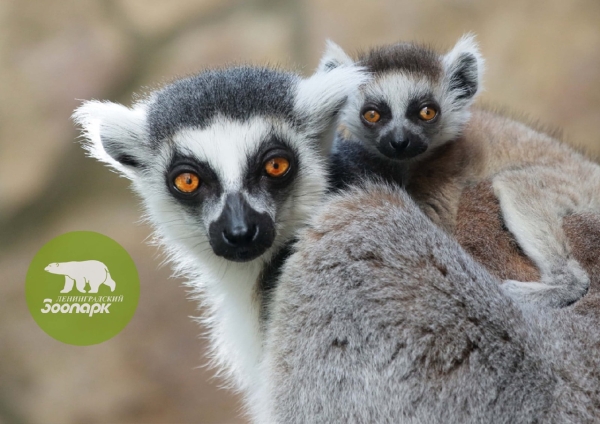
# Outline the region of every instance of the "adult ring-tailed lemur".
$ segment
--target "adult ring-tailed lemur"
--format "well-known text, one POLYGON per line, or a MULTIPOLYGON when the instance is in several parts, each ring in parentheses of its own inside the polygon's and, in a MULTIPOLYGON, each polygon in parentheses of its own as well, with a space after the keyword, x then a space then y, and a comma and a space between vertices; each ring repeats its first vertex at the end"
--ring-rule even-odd
POLYGON ((352 65, 329 72, 319 72, 305 80, 292 73, 263 68, 245 67, 206 71, 195 76, 177 81, 150 95, 130 108, 109 102, 86 101, 74 114, 88 141, 85 145, 90 154, 130 179, 134 189, 143 201, 148 217, 176 272, 189 278, 188 286, 209 311, 204 321, 209 329, 213 361, 222 371, 233 388, 243 392, 249 410, 256 405, 249 401, 259 380, 257 365, 262 355, 262 333, 273 289, 282 263, 298 230, 321 204, 326 185, 325 158, 330 149, 337 113, 347 98, 367 77, 358 66, 352 65))

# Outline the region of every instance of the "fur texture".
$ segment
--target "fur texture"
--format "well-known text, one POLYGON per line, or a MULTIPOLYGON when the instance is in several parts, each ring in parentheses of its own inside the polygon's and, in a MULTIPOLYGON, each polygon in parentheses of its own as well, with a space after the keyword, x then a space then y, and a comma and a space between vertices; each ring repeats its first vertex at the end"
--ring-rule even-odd
POLYGON ((534 263, 525 255, 512 235, 507 229, 504 223, 499 202, 495 195, 490 181, 487 180, 464 190, 461 196, 458 208, 454 236, 460 245, 476 260, 483 265, 494 275, 503 280, 536 281, 540 279, 540 274, 534 263))
POLYGON ((600 261, 597 259, 600 258, 600 214, 575 214, 565 217, 563 221, 563 227, 568 238, 574 257, 583 267, 588 274, 591 280, 590 289, 587 295, 572 306, 574 313, 588 317, 592 319, 596 322, 600 322, 600 261))
MULTIPOLYGON (((506 278, 502 287, 515 298, 551 307, 562 307, 574 303, 586 293, 589 287, 589 278, 579 263, 574 258, 562 227, 562 218, 573 213, 600 213, 600 167, 559 140, 500 114, 480 109, 471 110, 471 104, 481 88, 483 61, 472 36, 462 38, 448 54, 437 55, 427 48, 406 44, 377 49, 356 61, 375 72, 374 78, 352 97, 343 111, 342 125, 337 135, 332 155, 334 187, 340 188, 369 176, 376 175, 392 183, 402 185, 415 200, 430 219, 450 233, 456 231, 458 206, 464 190, 490 178, 494 194, 498 198, 503 220, 516 239, 519 246, 539 271, 539 278, 534 280, 506 278), (420 147, 408 157, 393 153, 388 144, 397 141, 394 137, 403 137, 409 147, 414 144, 420 147), (431 122, 420 122, 415 118, 414 105, 429 105, 439 112, 431 122), (372 107, 382 111, 381 123, 374 125, 365 122, 362 112, 372 107)), ((341 49, 337 47, 327 53, 321 63, 352 63, 350 58, 343 59, 341 49)))
POLYGON ((370 185, 335 196, 312 221, 311 226, 301 234, 296 253, 286 263, 276 295, 264 369, 269 383, 263 390, 270 395, 272 407, 260 422, 368 423, 373 422, 432 423, 459 422, 463 423, 590 422, 600 421, 600 359, 597 354, 600 344, 597 321, 566 309, 541 309, 514 302, 500 287, 499 281, 471 258, 448 234, 433 224, 404 191, 384 185, 370 185))
MULTIPOLYGON (((520 249, 514 237, 504 225, 498 200, 495 196, 491 185, 491 181, 487 180, 464 191, 460 201, 456 229, 454 236, 461 246, 475 259, 486 267, 490 273, 501 279, 535 280, 539 278, 539 272, 533 263, 520 249)), ((576 213, 563 217, 562 226, 574 259, 580 263, 590 279, 590 290, 583 298, 567 309, 575 313, 593 317, 597 320, 600 316, 600 244, 600 214, 576 213)))
POLYGON ((142 200, 158 241, 164 248, 177 274, 188 278, 192 294, 208 308, 204 322, 209 329, 213 361, 232 388, 250 394, 259 377, 257 368, 262 352, 261 316, 269 297, 263 291, 274 275, 297 230, 304 224, 319 205, 326 186, 326 174, 322 151, 328 151, 337 113, 347 98, 367 77, 359 67, 351 65, 339 67, 326 73, 320 72, 306 79, 290 73, 264 68, 242 67, 209 71, 175 82, 152 94, 131 108, 108 102, 87 101, 74 113, 74 118, 81 126, 87 139, 85 146, 92 156, 106 163, 132 180, 133 187, 142 200), (194 173, 200 181, 199 188, 190 195, 176 191, 175 178, 180 173, 194 173), (271 157, 286 157, 289 163, 289 171, 280 179, 273 179, 264 172, 271 157), (232 240, 241 240, 250 245, 246 250, 230 245, 232 240), (259 253, 247 253, 258 251, 252 242, 263 239, 259 253))

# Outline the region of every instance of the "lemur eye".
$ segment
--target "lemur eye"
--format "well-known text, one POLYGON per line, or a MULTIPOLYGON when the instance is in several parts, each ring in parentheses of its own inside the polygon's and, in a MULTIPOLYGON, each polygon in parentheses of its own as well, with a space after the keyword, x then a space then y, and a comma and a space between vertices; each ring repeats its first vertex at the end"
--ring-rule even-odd
POLYGON ((436 117, 438 113, 436 109, 430 106, 425 106, 419 111, 419 115, 420 119, 426 121, 430 121, 436 117))
POLYGON ((266 161, 264 167, 265 171, 268 176, 277 178, 285 175, 290 168, 290 164, 289 160, 283 157, 276 157, 270 159, 266 161))
POLYGON ((381 118, 381 116, 379 112, 375 110, 367 110, 363 115, 363 117, 367 122, 372 123, 377 123, 381 118))
POLYGON ((200 181, 199 177, 195 174, 190 172, 183 172, 175 177, 174 184, 177 190, 181 192, 186 194, 190 194, 196 191, 200 185, 200 181))

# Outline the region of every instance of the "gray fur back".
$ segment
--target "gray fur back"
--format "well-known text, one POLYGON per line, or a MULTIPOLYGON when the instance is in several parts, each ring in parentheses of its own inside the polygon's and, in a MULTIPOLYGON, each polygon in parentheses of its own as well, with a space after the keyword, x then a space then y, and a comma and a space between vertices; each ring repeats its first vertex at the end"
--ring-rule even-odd
POLYGON ((301 236, 295 254, 287 261, 274 302, 264 365, 271 405, 269 420, 281 423, 383 423, 388 422, 449 423, 596 422, 600 420, 600 370, 598 325, 581 317, 574 317, 570 310, 542 311, 518 305, 501 292, 498 281, 466 254, 456 242, 433 224, 403 191, 383 185, 370 185, 334 197, 301 236))

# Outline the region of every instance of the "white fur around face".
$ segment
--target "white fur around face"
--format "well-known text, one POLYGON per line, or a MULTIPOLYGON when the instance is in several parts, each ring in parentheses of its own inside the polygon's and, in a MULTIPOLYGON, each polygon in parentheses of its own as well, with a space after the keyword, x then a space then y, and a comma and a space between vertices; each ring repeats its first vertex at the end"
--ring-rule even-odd
MULTIPOLYGON (((361 122, 360 113, 366 99, 381 100, 385 101, 392 110, 393 120, 400 125, 405 118, 405 111, 411 99, 431 93, 440 105, 442 112, 440 130, 430 142, 429 152, 446 142, 457 138, 470 118, 470 107, 481 88, 481 83, 484 67, 484 62, 473 34, 467 34, 460 39, 449 53, 439 58, 444 74, 440 81, 435 82, 427 79, 425 75, 421 76, 402 72, 389 71, 375 75, 359 89, 352 94, 342 112, 341 122, 356 137, 361 140, 370 140, 369 132, 361 122), (450 85, 452 73, 461 62, 461 57, 466 54, 473 56, 476 66, 469 70, 477 81, 477 90, 471 98, 457 100, 458 92, 450 90, 450 85)), ((352 61, 340 47, 332 43, 328 48, 321 60, 321 67, 325 70, 327 63, 352 61)), ((365 144, 377 154, 376 147, 365 144)), ((428 154, 419 156, 420 160, 428 154)))
POLYGON ((190 128, 179 131, 173 138, 173 143, 179 151, 186 153, 203 162, 208 163, 218 176, 224 190, 228 192, 241 190, 243 181, 243 175, 246 170, 246 166, 249 155, 257 150, 261 142, 267 138, 271 127, 265 120, 256 118, 245 122, 241 122, 217 117, 207 129, 196 129, 190 128))
POLYGON ((265 262, 308 221, 320 205, 326 184, 324 162, 313 142, 283 121, 257 118, 246 122, 219 120, 204 130, 186 129, 176 134, 172 143, 164 143, 155 155, 152 165, 142 177, 133 179, 134 187, 144 200, 148 218, 155 229, 158 243, 164 247, 177 274, 189 278, 193 296, 208 308, 209 312, 203 321, 209 328, 213 363, 234 389, 248 391, 258 380, 257 368, 262 352, 259 311, 256 293, 256 284, 265 262), (229 193, 243 190, 242 183, 248 155, 256 151, 261 142, 274 134, 287 142, 298 155, 299 169, 290 195, 281 207, 275 210, 261 200, 241 191, 252 206, 258 210, 266 209, 275 221, 277 233, 273 246, 259 258, 248 263, 235 263, 216 256, 210 247, 207 234, 209 222, 220 215, 223 200, 210 211, 209 216, 194 216, 177 202, 166 187, 164 176, 173 148, 210 165, 229 193))
MULTIPOLYGON (((471 115, 468 108, 457 108, 452 103, 452 98, 448 97, 443 85, 433 83, 425 77, 420 78, 412 75, 399 72, 390 72, 377 77, 367 84, 358 92, 350 98, 342 114, 342 121, 351 133, 361 140, 369 140, 368 130, 363 124, 360 117, 362 107, 367 99, 383 100, 391 108, 393 124, 410 126, 411 122, 406 117, 406 110, 412 100, 416 97, 423 97, 431 93, 439 103, 442 111, 440 126, 440 130, 430 142, 429 151, 447 141, 455 139, 460 133, 471 115)), ((376 152, 375 146, 366 146, 371 148, 376 152)))
MULTIPOLYGON (((230 193, 241 193, 249 204, 257 211, 267 213, 277 222, 283 219, 282 215, 290 208, 285 206, 292 201, 288 200, 282 211, 276 211, 263 197, 251 195, 243 186, 249 158, 256 154, 263 142, 274 135, 286 141, 299 156, 298 160, 302 167, 294 183, 293 196, 302 193, 317 193, 325 191, 322 160, 314 146, 309 144, 304 135, 299 133, 284 121, 264 118, 254 118, 245 122, 234 121, 221 118, 205 129, 186 129, 179 132, 173 138, 173 145, 181 152, 209 165, 216 174, 223 188, 223 192, 219 204, 210 210, 203 218, 207 226, 221 214, 225 197, 230 193)), ((304 207, 293 201, 295 210, 293 215, 302 215, 293 221, 299 222, 304 219, 304 207)), ((311 208, 316 201, 312 201, 307 197, 311 208)), ((284 234, 288 233, 284 228, 280 228, 284 234)), ((285 216, 286 221, 294 217, 285 216)))
POLYGON ((264 265, 283 244, 290 240, 320 207, 326 186, 326 173, 323 155, 329 152, 328 130, 335 124, 335 113, 349 95, 369 77, 356 67, 348 66, 315 75, 303 80, 299 79, 294 94, 294 123, 267 116, 249 118, 243 122, 218 117, 205 129, 189 128, 181 130, 170 140, 151 146, 146 133, 145 103, 131 109, 111 103, 88 102, 76 112, 75 119, 84 127, 93 156, 115 168, 132 180, 133 187, 143 200, 147 219, 154 228, 157 243, 163 247, 177 275, 187 278, 193 297, 206 307, 207 315, 202 321, 207 325, 213 363, 231 386, 249 396, 259 380, 258 367, 262 353, 262 342, 256 286, 264 265), (231 262, 215 255, 209 243, 208 224, 221 213, 225 193, 240 192, 254 209, 271 214, 276 226, 276 236, 272 247, 260 257, 247 263, 231 262), (245 191, 242 184, 248 158, 272 134, 278 136, 296 152, 299 167, 289 195, 283 204, 276 208, 266 200, 245 191), (168 190, 165 176, 175 149, 212 167, 224 190, 221 198, 202 211, 192 211, 183 207, 168 190), (117 162, 101 143, 109 139, 114 152, 125 154, 143 162, 144 166, 137 169, 117 162))

